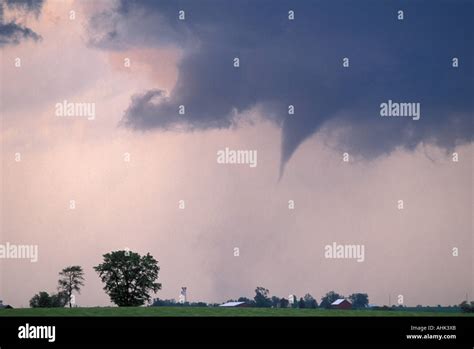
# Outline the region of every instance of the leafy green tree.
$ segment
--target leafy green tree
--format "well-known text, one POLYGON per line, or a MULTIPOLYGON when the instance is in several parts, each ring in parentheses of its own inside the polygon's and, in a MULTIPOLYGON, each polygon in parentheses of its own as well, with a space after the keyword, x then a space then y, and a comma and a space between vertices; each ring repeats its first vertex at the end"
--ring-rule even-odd
POLYGON ((255 291, 256 294, 254 298, 255 303, 256 307, 271 307, 272 303, 271 299, 269 297, 269 290, 263 287, 257 287, 255 291))
POLYGON ((320 307, 325 308, 329 308, 332 303, 336 300, 344 297, 333 291, 327 292, 325 296, 321 298, 321 302, 320 307))
POLYGON ((48 293, 49 292, 42 291, 37 294, 36 294, 29 300, 30 307, 35 308, 44 308, 51 307, 51 299, 48 293))
POLYGON ((61 292, 54 294, 49 295, 48 292, 42 291, 30 298, 29 305, 33 308, 43 308, 64 307, 67 302, 67 296, 65 293, 61 292))
POLYGON ((367 307, 369 303, 369 299, 367 294, 363 293, 354 293, 349 296, 349 300, 351 301, 353 307, 356 308, 363 308, 367 307))
POLYGON ((301 308, 306 308, 306 305, 304 299, 301 297, 298 303, 298 307, 301 308))
POLYGON ((157 261, 148 253, 142 257, 136 252, 123 251, 115 251, 103 255, 104 260, 102 264, 95 266, 94 269, 105 284, 104 289, 112 301, 119 306, 139 306, 150 300, 149 292, 156 292, 161 289, 161 284, 156 282, 160 268, 157 261))
POLYGON ((251 307, 255 306, 255 301, 252 299, 250 299, 246 297, 239 297, 237 301, 239 302, 243 302, 247 304, 247 305, 251 307))
POLYGON ((280 301, 280 308, 287 308, 289 304, 289 301, 286 299, 285 298, 281 298, 280 301))
POLYGON ((271 299, 271 303, 272 307, 277 308, 280 306, 280 298, 276 296, 272 296, 271 299))
POLYGON ((50 297, 51 307, 65 307, 65 306, 68 302, 68 297, 67 293, 61 291, 56 294, 52 294, 50 297))
POLYGON ((311 309, 317 308, 318 305, 316 299, 314 299, 309 293, 304 296, 305 307, 308 308, 313 308, 311 309))
POLYGON ((84 285, 84 274, 83 270, 81 266, 70 266, 63 269, 59 274, 60 278, 58 281, 58 285, 59 290, 65 294, 67 298, 67 302, 69 303, 69 307, 72 307, 72 295, 74 291, 80 293, 80 287, 84 285))
POLYGON ((293 295, 293 303, 291 305, 292 308, 298 308, 298 299, 296 295, 293 295))

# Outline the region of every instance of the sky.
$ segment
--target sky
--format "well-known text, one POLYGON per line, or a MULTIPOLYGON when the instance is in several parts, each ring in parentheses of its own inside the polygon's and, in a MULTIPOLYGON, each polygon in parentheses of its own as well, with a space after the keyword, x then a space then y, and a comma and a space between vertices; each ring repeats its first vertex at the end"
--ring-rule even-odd
POLYGON ((54 0, 36 1, 4 0, 0 1, 1 128, 0 244, 37 245, 39 260, 0 258, 0 299, 16 307, 27 306, 30 298, 39 291, 56 292, 58 272, 67 265, 81 265, 85 271, 85 285, 75 299, 79 306, 111 305, 93 268, 108 251, 128 249, 143 254, 150 253, 159 261, 162 289, 153 297, 177 299, 182 285, 187 287, 189 301, 220 302, 254 294, 256 286, 264 286, 277 296, 312 294, 318 300, 331 289, 346 296, 356 292, 368 293, 371 304, 401 303, 405 305, 453 305, 472 297, 473 287, 473 86, 473 3, 469 1, 266 1, 93 1, 54 0), (257 165, 218 163, 216 153, 223 149, 257 151, 257 165), (325 258, 325 247, 334 244, 364 246, 365 260, 325 258), (381 116, 381 104, 389 101, 419 105, 420 116, 381 116), (94 116, 58 114, 57 104, 70 103, 93 105, 94 116))

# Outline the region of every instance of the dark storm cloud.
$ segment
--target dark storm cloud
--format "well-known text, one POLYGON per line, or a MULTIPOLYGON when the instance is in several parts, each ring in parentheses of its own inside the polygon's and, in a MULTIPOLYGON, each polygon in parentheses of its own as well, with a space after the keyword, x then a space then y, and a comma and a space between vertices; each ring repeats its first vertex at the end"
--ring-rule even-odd
POLYGON ((12 9, 17 11, 21 14, 33 13, 35 16, 39 16, 43 4, 43 0, 8 0, 0 3, 0 46, 11 45, 17 45, 23 40, 30 39, 37 41, 41 39, 41 36, 29 28, 21 24, 17 23, 17 18, 7 22, 4 20, 5 10, 12 9))
POLYGON ((12 22, 6 24, 0 23, 0 46, 9 45, 14 45, 19 44, 21 40, 26 39, 32 39, 38 41, 41 37, 36 33, 30 29, 21 25, 12 22))
POLYGON ((43 0, 6 0, 6 3, 8 7, 12 8, 16 8, 25 11, 30 12, 34 12, 37 16, 40 13, 44 2, 43 0))
POLYGON ((324 125, 334 125, 344 130, 337 140, 340 146, 349 151, 372 157, 389 152, 398 146, 411 149, 424 140, 448 147, 472 140, 473 49, 471 16, 473 8, 472 2, 422 1, 414 2, 386 1, 331 2, 301 1, 239 1, 230 2, 218 1, 122 1, 116 8, 92 18, 90 28, 92 44, 107 49, 122 49, 138 47, 178 46, 185 54, 179 65, 179 78, 176 86, 169 96, 160 91, 150 91, 134 96, 124 116, 123 123, 134 129, 192 129, 225 128, 235 124, 238 113, 260 105, 265 114, 282 127, 282 167, 301 143, 324 125), (409 118, 380 118, 380 103, 388 100, 421 103, 421 119, 415 122, 409 118), (454 69, 451 65, 452 57, 459 57, 461 67, 454 69), (178 12, 181 8, 186 11, 186 21, 178 21, 178 12), (350 57, 350 68, 342 68, 342 57, 350 57), (404 9, 405 21, 397 21, 398 9, 404 9), (295 11, 296 21, 287 21, 289 9, 295 11), (289 104, 295 105, 295 115, 289 117, 287 110, 289 104), (240 57, 240 68, 233 68, 233 57, 240 57), (186 115, 178 115, 178 105, 185 105, 186 115))

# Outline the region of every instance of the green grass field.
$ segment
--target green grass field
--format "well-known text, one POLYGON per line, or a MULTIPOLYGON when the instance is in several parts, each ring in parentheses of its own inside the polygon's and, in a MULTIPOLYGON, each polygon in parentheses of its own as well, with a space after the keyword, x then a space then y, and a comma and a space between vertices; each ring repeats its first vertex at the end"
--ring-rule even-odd
POLYGON ((474 316, 474 314, 469 314, 454 312, 399 311, 371 310, 337 310, 315 309, 282 309, 260 308, 233 308, 199 307, 124 307, 120 308, 116 307, 92 307, 88 308, 36 308, 0 309, 0 316, 111 316, 152 316, 171 317, 182 316, 191 317, 195 316, 200 317, 224 316, 228 317, 237 316, 244 317, 248 316, 252 317, 259 316, 265 317, 282 316, 300 317, 323 316, 337 317, 344 316, 387 317, 407 316, 411 317, 442 316, 474 316))

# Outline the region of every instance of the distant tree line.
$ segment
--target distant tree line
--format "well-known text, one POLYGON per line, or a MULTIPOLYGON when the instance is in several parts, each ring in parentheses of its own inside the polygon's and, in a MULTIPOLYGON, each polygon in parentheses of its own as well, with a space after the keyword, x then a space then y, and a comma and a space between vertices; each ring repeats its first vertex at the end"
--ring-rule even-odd
MULTIPOLYGON (((298 297, 294 296, 294 302, 290 305, 290 300, 286 298, 280 298, 276 296, 269 297, 269 290, 263 287, 257 287, 255 290, 255 296, 253 300, 249 300, 243 296, 236 301, 246 302, 249 306, 262 307, 285 308, 289 307, 305 309, 304 308, 310 309, 321 308, 330 308, 331 304, 338 299, 343 299, 345 297, 333 291, 328 292, 325 296, 322 297, 319 306, 316 299, 311 294, 307 293, 298 299, 298 297)), ((351 302, 354 308, 364 308, 368 306, 368 295, 361 293, 353 293, 348 298, 351 302)))
POLYGON ((174 299, 163 299, 158 298, 154 299, 151 305, 152 306, 159 306, 174 307, 172 306, 181 307, 185 306, 194 307, 201 307, 216 306, 219 304, 209 304, 205 302, 178 302, 174 299))
MULTIPOLYGON (((245 297, 240 297, 236 299, 230 299, 226 302, 244 302, 248 307, 267 308, 298 308, 302 309, 329 308, 334 301, 345 297, 333 291, 331 291, 321 298, 321 302, 319 306, 317 301, 312 295, 308 293, 298 299, 295 295, 295 300, 291 305, 289 299, 275 296, 270 296, 269 290, 263 287, 257 287, 255 290, 255 295, 253 299, 245 297)), ((173 299, 167 300, 155 299, 151 305, 154 306, 217 306, 220 304, 209 304, 204 302, 192 303, 181 303, 177 302, 173 299)), ((355 293, 347 297, 351 302, 354 308, 366 308, 369 302, 368 295, 364 293, 355 293)))

